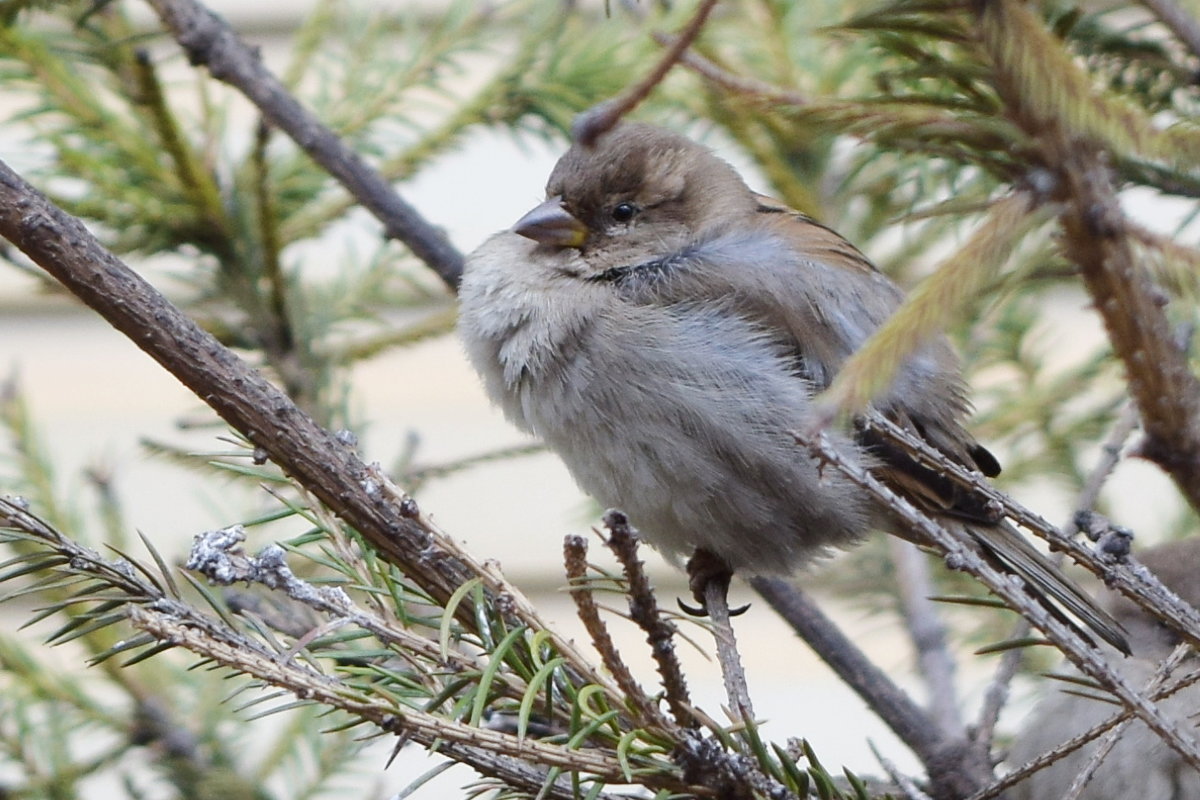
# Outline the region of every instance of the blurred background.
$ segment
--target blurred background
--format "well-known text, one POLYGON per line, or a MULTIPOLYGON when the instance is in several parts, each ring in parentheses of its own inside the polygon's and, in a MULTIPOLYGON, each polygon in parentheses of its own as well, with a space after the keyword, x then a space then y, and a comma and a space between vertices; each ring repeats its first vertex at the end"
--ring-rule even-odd
MULTIPOLYGON (((268 66, 286 76, 309 46, 307 71, 294 77, 300 95, 372 160, 409 159, 393 172, 400 193, 466 253, 540 201, 545 178, 566 144, 562 131, 572 114, 633 79, 656 50, 645 31, 672 28, 681 14, 638 4, 509 4, 377 1, 371 4, 214 0, 208 4, 259 47, 268 66), (499 112, 465 111, 466 102, 518 53, 536 25, 560 35, 558 60, 539 54, 547 84, 576 86, 574 95, 525 84, 521 97, 494 96, 499 112), (429 134, 453 123, 461 113, 464 132, 438 140, 429 134), (576 27, 554 27, 555 15, 582 19, 576 27)), ((490 408, 450 329, 454 300, 431 274, 381 237, 378 223, 359 210, 328 216, 288 242, 279 256, 303 313, 312 315, 309 349, 361 346, 363 356, 336 366, 309 403, 323 420, 355 431, 364 460, 379 462, 416 495, 424 511, 477 557, 495 560, 553 621, 581 636, 562 587, 561 538, 597 526, 600 511, 581 495, 553 455, 511 451, 533 446, 490 408)), ((29 443, 53 470, 39 479, 93 538, 108 501, 118 504, 125 527, 145 534, 170 560, 181 558, 194 534, 260 513, 272 502, 247 481, 196 473, 206 454, 229 454, 228 434, 191 394, 119 333, 44 281, 18 254, 0 262, 0 366, 10 437, 0 491, 27 494, 29 443)), ((1038 288, 1020 297, 1016 282, 998 280, 964 318, 952 321, 976 386, 980 436, 1010 468, 1005 479, 1021 500, 1057 523, 1069 520, 1078 490, 1123 399, 1119 377, 1086 297, 1045 249, 1049 236, 1032 242, 1015 273, 1038 288)), ((996 190, 996 176, 941 162, 922 171, 900 156, 870 159, 863 136, 780 111, 752 131, 744 119, 765 109, 696 95, 694 77, 678 76, 640 116, 689 131, 734 163, 755 189, 783 196, 842 230, 900 281, 911 286, 960 243, 969 227, 903 211, 927 211, 956 198, 979 202, 996 190)), ((233 289, 200 246, 119 229, 117 206, 146 200, 104 196, 104 181, 70 173, 89 164, 62 158, 64 150, 85 154, 89 145, 16 76, 19 69, 1 56, 0 90, 0 157, 40 187, 75 202, 136 269, 236 347, 241 308, 219 292, 233 289)), ((737 586, 732 601, 754 603, 735 625, 766 735, 806 737, 809 724, 819 728, 819 754, 827 764, 874 770, 873 746, 904 770, 918 769, 913 757, 762 603, 737 586)), ((739 28, 715 24, 711 42, 777 82, 795 81, 804 91, 860 92, 877 80, 863 53, 879 60, 879 44, 822 28, 853 17, 854 8, 830 1, 800 14, 766 2, 726 12, 759 14, 755 24, 784 26, 756 47, 734 47, 739 28)), ((245 101, 193 70, 146 9, 133 2, 119 12, 131 36, 142 37, 175 108, 205 160, 249 166, 258 117, 245 101)), ((871 658, 920 696, 911 647, 890 601, 877 602, 890 570, 883 545, 817 565, 805 577, 871 658)), ((1148 464, 1125 458, 1106 488, 1103 508, 1147 542, 1173 538, 1192 525, 1169 482, 1148 464)), ((390 740, 357 763, 365 796, 389 796, 436 762, 414 746, 384 772, 390 740)), ((1153 186, 1126 195, 1127 211, 1162 232, 1175 233, 1190 220, 1191 203, 1168 200, 1153 186)), ((715 713, 724 699, 717 667, 695 648, 682 646, 697 704, 715 713)), ((308 192, 302 158, 279 136, 269 146, 284 191, 308 192)), ((964 705, 977 707, 996 658, 968 656, 960 661, 964 705)), ((685 594, 683 577, 649 550, 643 550, 664 605, 685 594)), ((654 682, 640 631, 615 622, 621 648, 649 685, 654 682)), ((451 797, 469 773, 460 767, 419 790, 416 797, 451 797)), ((974 647, 1006 625, 980 632, 964 611, 948 611, 974 647)), ((6 635, 26 621, 27 606, 0 607, 6 635)), ((65 18, 29 16, 22 23, 56 29, 69 42, 65 18)), ((308 194, 309 209, 340 202, 336 190, 308 194)), ((1029 686, 1021 682, 1007 725, 1022 715, 1029 686)), ((272 541, 266 530, 252 535, 250 550, 272 541)), ((291 220, 300 232, 305 209, 298 205, 291 220)), ((707 635, 695 629, 699 650, 709 651, 707 635)), ((48 623, 21 635, 47 635, 48 623)), ((229 187, 245 178, 230 167, 229 187)))

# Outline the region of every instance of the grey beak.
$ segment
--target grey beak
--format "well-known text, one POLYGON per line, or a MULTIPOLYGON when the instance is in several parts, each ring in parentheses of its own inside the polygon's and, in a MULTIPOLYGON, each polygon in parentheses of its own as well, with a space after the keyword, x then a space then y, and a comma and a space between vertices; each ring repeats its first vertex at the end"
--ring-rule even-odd
POLYGON ((588 232, 586 225, 563 207, 561 197, 556 196, 547 200, 527 213, 516 222, 512 229, 516 233, 540 243, 562 247, 580 248, 586 240, 588 232))

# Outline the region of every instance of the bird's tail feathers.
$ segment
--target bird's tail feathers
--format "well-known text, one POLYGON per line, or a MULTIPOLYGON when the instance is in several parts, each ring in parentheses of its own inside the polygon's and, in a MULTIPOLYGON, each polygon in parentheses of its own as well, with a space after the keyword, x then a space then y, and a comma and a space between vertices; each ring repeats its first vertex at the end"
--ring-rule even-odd
POLYGON ((1002 521, 996 524, 985 526, 967 523, 959 523, 967 530, 986 556, 1004 571, 1016 575, 1025 581, 1033 594, 1041 600, 1048 611, 1080 633, 1087 635, 1072 620, 1077 621, 1122 653, 1129 655, 1130 649, 1124 630, 1116 619, 1097 604, 1095 600, 1067 578, 1012 525, 1002 521))

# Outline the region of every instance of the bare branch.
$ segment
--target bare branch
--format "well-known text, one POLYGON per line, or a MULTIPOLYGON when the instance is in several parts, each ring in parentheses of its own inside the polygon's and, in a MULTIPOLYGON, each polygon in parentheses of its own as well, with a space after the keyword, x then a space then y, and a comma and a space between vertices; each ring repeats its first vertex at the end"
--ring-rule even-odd
MULTIPOLYGON (((709 59, 695 52, 683 52, 679 58, 679 62, 709 81, 732 94, 744 99, 748 98, 767 104, 804 107, 809 104, 809 99, 800 93, 786 89, 755 79, 731 73, 709 59)), ((654 40, 661 45, 673 48, 678 45, 679 37, 659 33, 654 35, 654 40)))
POLYGON ((725 689, 733 719, 749 723, 753 721, 755 715, 732 623, 728 603, 727 586, 721 581, 713 580, 706 583, 704 591, 704 605, 710 617, 725 689))
MULTIPOLYGON (((1090 472, 1076 502, 1072 519, 1062 530, 1069 530, 1080 512, 1091 511, 1098 500, 1101 489, 1119 462, 1124 445, 1138 424, 1137 410, 1130 404, 1126 404, 1101 448, 1101 456, 1090 472)), ((972 738, 982 753, 990 751, 993 734, 1001 712, 1007 700, 1010 683, 1017 673, 1024 655, 1022 648, 1014 648, 1003 653, 994 675, 986 690, 978 721, 971 732, 972 738)), ((1026 637, 1030 631, 1030 624, 1023 618, 1015 627, 1009 638, 1015 640, 1026 637)), ((1061 554, 1056 554, 1055 560, 1061 563, 1061 554)))
POLYGON ((663 730, 670 730, 674 727, 659 712, 653 701, 647 696, 632 674, 619 653, 600 615, 591 591, 587 585, 587 541, 584 537, 572 535, 564 539, 564 559, 570 594, 575 603, 577 612, 605 666, 611 673, 637 714, 640 724, 650 725, 663 730))
MULTIPOLYGON (((1134 718, 1134 712, 1126 707, 1104 721, 1079 734, 1003 777, 993 785, 971 796, 966 800, 990 800, 999 796, 1007 789, 1019 783, 1032 774, 1044 768, 1099 737, 1119 724, 1134 718)), ((1200 670, 1195 670, 1169 684, 1148 694, 1148 700, 1157 703, 1186 688, 1200 682, 1200 670)))
POLYGON ((321 166, 340 182, 358 201, 384 224, 387 236, 400 240, 442 279, 451 290, 456 290, 462 272, 463 256, 448 240, 442 230, 432 225, 396 193, 392 186, 295 99, 282 84, 262 63, 255 50, 249 46, 219 17, 193 0, 148 0, 193 63, 206 65, 213 77, 235 87, 257 106, 271 123, 285 132, 321 166))
POLYGON ((1200 750, 1192 736, 1162 714, 1152 702, 1131 687, 1126 680, 1109 666, 1098 651, 1082 640, 1077 632, 1042 606, 1026 590, 1024 586, 1012 581, 983 560, 973 544, 950 533, 861 468, 844 460, 839 452, 829 444, 827 436, 822 433, 809 440, 797 433, 797 441, 808 446, 814 455, 824 460, 873 496, 879 503, 927 541, 933 543, 944 553, 948 563, 976 577, 1011 608, 1017 611, 1052 640, 1080 670, 1104 686, 1139 717, 1152 730, 1194 767, 1200 770, 1200 750))
POLYGON ((630 616, 644 631, 664 687, 668 705, 677 724, 686 728, 698 728, 699 721, 691 704, 686 680, 676 654, 673 640, 675 627, 663 619, 641 561, 637 556, 637 537, 624 515, 611 509, 604 515, 604 522, 609 531, 608 545, 622 565, 628 585, 630 616))
POLYGON ((1156 617, 1169 619, 1174 627, 1195 646, 1200 647, 1200 612, 1181 600, 1146 569, 1132 559, 1119 563, 1102 558, 1090 548, 1063 533, 1048 521, 987 482, 982 476, 954 463, 923 441, 901 429, 878 413, 868 413, 864 424, 880 433, 920 463, 931 468, 985 500, 995 509, 1048 542, 1052 550, 1065 552, 1074 561, 1102 579, 1110 587, 1118 590, 1156 617))
POLYGON ((948 797, 961 797, 974 792, 991 781, 991 768, 984 762, 970 762, 968 742, 947 739, 929 716, 826 617, 819 607, 803 591, 782 580, 757 576, 750 579, 750 584, 789 624, 813 649, 870 707, 920 759, 934 785, 942 787, 948 797))
MULTIPOLYGON (((1108 436, 1102 445, 1100 458, 1089 473, 1076 503, 1076 510, 1073 519, 1081 512, 1091 512, 1098 502, 1101 490, 1121 460, 1122 452, 1126 442, 1139 425, 1139 416, 1135 407, 1127 402, 1108 436)), ((1063 530, 1070 530, 1074 522, 1063 526, 1063 530)))
POLYGON ((895 764, 881 754, 871 742, 871 750, 884 770, 902 792, 907 800, 932 800, 929 796, 918 788, 913 781, 901 772, 895 764))
POLYGON ((896 569, 904 620, 917 654, 919 674, 926 685, 930 713, 944 736, 957 739, 966 735, 962 719, 956 683, 956 663, 948 645, 945 627, 931 598, 935 594, 928 562, 924 554, 914 544, 890 536, 888 542, 893 563, 896 569))
POLYGON ((579 115, 572 125, 572 135, 574 140, 589 147, 597 138, 617 124, 621 118, 630 112, 649 95, 653 88, 660 83, 701 31, 717 0, 702 0, 694 15, 682 32, 674 38, 666 53, 643 80, 627 88, 622 94, 598 104, 579 115))

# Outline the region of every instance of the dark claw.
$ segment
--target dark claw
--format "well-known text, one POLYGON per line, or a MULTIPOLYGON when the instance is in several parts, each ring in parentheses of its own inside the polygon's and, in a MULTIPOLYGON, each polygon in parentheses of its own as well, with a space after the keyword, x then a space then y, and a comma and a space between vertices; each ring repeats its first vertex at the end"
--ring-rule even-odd
POLYGON ((682 599, 677 598, 677 603, 680 609, 685 613, 691 616, 698 617, 704 617, 708 616, 708 610, 703 604, 696 606, 687 605, 682 599))
MULTIPOLYGON (((695 606, 688 605, 681 599, 677 598, 677 604, 683 612, 691 616, 698 617, 705 617, 709 615, 707 608, 702 604, 695 606)), ((741 616, 749 610, 752 604, 748 603, 740 607, 729 609, 729 617, 734 617, 741 616)))

